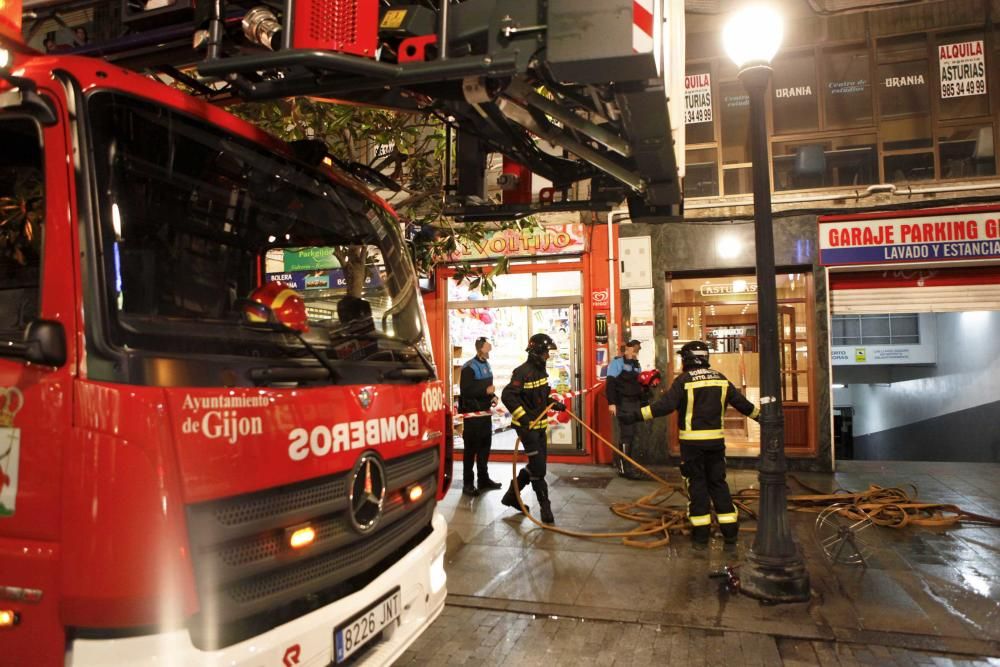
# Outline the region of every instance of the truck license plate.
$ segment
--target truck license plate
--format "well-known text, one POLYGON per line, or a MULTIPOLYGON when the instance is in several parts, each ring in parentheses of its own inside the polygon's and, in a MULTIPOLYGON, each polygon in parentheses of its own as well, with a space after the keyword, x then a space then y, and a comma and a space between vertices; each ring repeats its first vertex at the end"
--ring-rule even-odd
POLYGON ((346 623, 336 628, 334 634, 335 662, 339 664, 348 658, 366 643, 376 636, 383 629, 400 616, 401 604, 400 589, 397 587, 370 607, 346 623))

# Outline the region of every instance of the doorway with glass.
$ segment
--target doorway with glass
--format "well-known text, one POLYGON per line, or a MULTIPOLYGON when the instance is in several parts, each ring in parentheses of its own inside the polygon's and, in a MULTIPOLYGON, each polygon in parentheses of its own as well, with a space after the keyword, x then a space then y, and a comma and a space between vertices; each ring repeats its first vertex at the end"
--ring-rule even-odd
MULTIPOLYGON (((493 345, 489 361, 493 370, 495 391, 498 397, 509 381, 513 370, 525 361, 528 338, 537 333, 545 333, 552 337, 557 346, 548 363, 549 384, 554 392, 562 393, 581 389, 579 272, 567 272, 576 276, 576 294, 513 299, 507 285, 503 285, 488 299, 454 288, 449 295, 448 316, 449 346, 453 396, 458 397, 461 366, 475 354, 474 340, 485 336, 493 345)), ((583 435, 576 423, 553 423, 549 430, 549 448, 552 453, 574 453, 583 451, 583 435)), ((493 451, 512 451, 516 438, 506 411, 499 411, 493 418, 493 451)), ((536 274, 503 275, 521 285, 521 294, 538 294, 536 274)), ((571 409, 579 415, 583 410, 583 400, 573 399, 571 409)), ((456 429, 455 448, 462 448, 461 433, 456 429)), ((568 287, 562 282, 560 289, 568 291, 568 287)))

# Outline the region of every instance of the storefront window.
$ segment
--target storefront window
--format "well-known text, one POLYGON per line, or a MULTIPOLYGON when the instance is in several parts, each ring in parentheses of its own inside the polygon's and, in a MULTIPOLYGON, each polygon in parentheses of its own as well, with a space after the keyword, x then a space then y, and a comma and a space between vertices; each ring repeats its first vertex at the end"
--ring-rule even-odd
POLYGON ((500 299, 519 298, 533 293, 533 274, 525 273, 523 274, 503 274, 495 278, 495 289, 489 296, 483 295, 479 289, 470 289, 468 280, 458 283, 454 280, 449 281, 449 292, 448 297, 449 301, 471 301, 493 299, 500 299))
POLYGON ((818 91, 815 67, 815 56, 810 52, 795 54, 775 61, 773 69, 773 125, 775 134, 786 134, 818 130, 818 91))
POLYGON ((844 128, 871 125, 873 121, 870 64, 867 50, 854 48, 846 50, 831 50, 824 52, 823 63, 823 84, 825 119, 827 129, 844 128))
POLYGON ((571 295, 576 296, 581 295, 581 274, 578 270, 570 272, 552 272, 541 274, 536 274, 536 283, 535 296, 540 297, 547 297, 571 295))
MULTIPOLYGON (((724 373, 751 401, 759 402, 759 350, 757 304, 757 285, 753 275, 672 279, 669 284, 672 338, 671 345, 672 371, 675 375, 683 371, 676 350, 690 340, 705 340, 710 347, 712 367, 724 373)), ((779 313, 779 349, 782 396, 786 412, 795 417, 786 421, 789 451, 810 449, 807 416, 809 412, 811 371, 809 343, 814 319, 809 306, 810 274, 780 274, 776 278, 779 313)), ((759 454, 759 426, 730 408, 725 417, 727 448, 731 456, 755 456, 759 454)))
POLYGON ((892 63, 879 65, 878 71, 880 115, 884 119, 889 119, 916 114, 927 114, 929 110, 930 91, 927 59, 892 63))
POLYGON ((696 197, 719 196, 719 188, 717 154, 716 148, 706 149, 687 150, 686 155, 686 172, 684 182, 685 196, 690 197, 696 197))
POLYGON ((894 183, 903 183, 934 179, 934 158, 932 153, 928 152, 917 153, 894 155, 886 155, 884 159, 884 167, 887 181, 894 183))
POLYGON ((940 128, 938 135, 942 179, 958 179, 994 175, 996 170, 993 129, 991 125, 975 127, 950 127, 940 128))
MULTIPOLYGON (((720 84, 720 114, 722 126, 722 150, 723 164, 750 163, 749 124, 749 98, 741 83, 734 81, 720 84)), ((731 194, 727 186, 726 193, 731 194)))
POLYGON ((777 142, 773 145, 774 183, 775 191, 811 188, 867 185, 878 182, 877 148, 875 134, 838 137, 829 139, 793 142, 777 142))
POLYGON ((752 181, 752 171, 750 167, 744 167, 742 168, 732 168, 724 169, 724 182, 725 194, 729 195, 751 193, 753 188, 752 181))

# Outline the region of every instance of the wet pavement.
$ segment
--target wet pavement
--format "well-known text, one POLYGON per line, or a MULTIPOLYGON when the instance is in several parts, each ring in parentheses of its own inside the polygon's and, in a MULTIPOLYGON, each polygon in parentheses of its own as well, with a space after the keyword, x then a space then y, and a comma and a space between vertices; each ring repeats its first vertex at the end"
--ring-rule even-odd
MULTIPOLYGON (((501 490, 472 499, 461 495, 461 478, 440 506, 449 523, 447 563, 449 596, 447 612, 398 664, 452 664, 505 664, 537 664, 520 653, 526 640, 515 639, 509 651, 487 650, 474 642, 494 632, 506 639, 527 633, 544 664, 575 654, 574 664, 613 664, 607 661, 588 662, 605 648, 549 654, 549 648, 574 644, 565 638, 581 632, 580 647, 593 643, 582 628, 603 621, 601 633, 637 632, 661 644, 691 646, 672 655, 706 655, 693 648, 703 641, 726 654, 743 655, 747 664, 774 664, 775 651, 784 664, 946 664, 1000 657, 1000 528, 968 525, 945 528, 908 527, 901 529, 873 526, 863 534, 873 547, 867 568, 845 565, 830 566, 814 533, 815 513, 790 513, 789 521, 809 572, 813 597, 802 604, 766 605, 742 595, 728 593, 710 573, 743 563, 754 534, 742 531, 736 552, 726 552, 716 536, 707 551, 694 551, 687 536, 675 536, 667 546, 647 550, 626 546, 618 540, 587 540, 549 533, 500 504, 501 490), (466 618, 490 619, 490 629, 460 627, 466 618)), ((839 489, 864 490, 870 483, 886 487, 916 485, 922 501, 956 504, 968 511, 1000 518, 1000 464, 860 462, 842 462, 837 474, 799 473, 797 477, 810 486, 828 493, 839 489)), ((626 530, 637 525, 613 515, 608 508, 613 502, 636 499, 658 487, 655 483, 617 479, 606 466, 550 465, 548 478, 557 525, 584 531, 626 530)), ((729 471, 732 490, 755 486, 756 471, 729 471)), ((624 649, 618 664, 667 664, 660 649, 650 661, 624 649)), ((506 482, 511 477, 510 464, 491 464, 492 478, 506 482)), ((677 470, 663 468, 656 472, 680 486, 677 470)), ((667 502, 683 507, 685 500, 678 495, 667 502)), ((531 505, 534 495, 526 489, 525 500, 531 505)))

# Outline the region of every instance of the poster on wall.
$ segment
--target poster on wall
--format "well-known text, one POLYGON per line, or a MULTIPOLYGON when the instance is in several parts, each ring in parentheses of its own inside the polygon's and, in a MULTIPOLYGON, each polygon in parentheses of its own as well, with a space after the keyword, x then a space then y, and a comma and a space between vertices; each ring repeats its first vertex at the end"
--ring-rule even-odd
POLYGON ((831 360, 833 365, 903 365, 932 364, 936 362, 936 350, 932 345, 877 345, 855 346, 831 346, 831 360))
POLYGON ((694 124, 712 121, 712 102, 710 74, 706 72, 685 76, 685 124, 694 124))
POLYGON ((942 99, 986 94, 987 89, 983 39, 964 42, 938 45, 941 94, 942 99))

